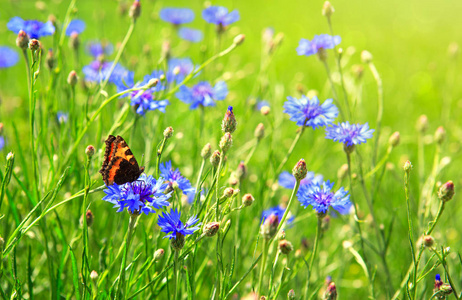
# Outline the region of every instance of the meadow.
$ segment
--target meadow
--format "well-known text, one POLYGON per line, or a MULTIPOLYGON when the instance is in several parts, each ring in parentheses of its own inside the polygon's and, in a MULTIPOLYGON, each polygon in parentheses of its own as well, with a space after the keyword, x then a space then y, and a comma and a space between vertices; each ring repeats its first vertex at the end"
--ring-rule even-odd
POLYGON ((34 1, 0 0, 0 296, 4 299, 418 299, 462 299, 461 223, 457 189, 460 185, 462 95, 459 51, 462 2, 456 1, 235 1, 208 2, 143 0, 139 1, 34 1))

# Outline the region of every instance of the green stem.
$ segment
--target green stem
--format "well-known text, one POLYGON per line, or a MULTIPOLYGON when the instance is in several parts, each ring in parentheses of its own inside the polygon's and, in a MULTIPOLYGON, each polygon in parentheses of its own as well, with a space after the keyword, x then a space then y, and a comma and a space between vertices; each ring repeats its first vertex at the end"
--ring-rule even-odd
POLYGON ((168 138, 164 137, 161 143, 161 145, 157 151, 156 169, 156 177, 159 178, 160 174, 160 167, 161 157, 166 143, 167 139, 168 138))
POLYGON ((333 80, 331 76, 331 73, 328 65, 326 60, 324 59, 320 60, 322 61, 326 70, 327 76, 330 83, 332 92, 334 97, 334 100, 337 106, 340 113, 342 119, 345 120, 345 117, 342 109, 339 102, 338 97, 333 80))
POLYGON ((382 80, 373 62, 372 61, 368 63, 369 67, 377 84, 378 100, 378 107, 376 124, 375 139, 374 149, 372 159, 372 165, 374 168, 376 160, 378 151, 379 141, 381 130, 381 126, 383 114, 383 105, 384 107, 383 98, 383 89, 382 80))
POLYGON ((281 230, 282 230, 282 226, 283 226, 288 215, 293 201, 297 193, 300 186, 300 180, 296 180, 295 186, 294 187, 290 198, 283 216, 279 224, 275 235, 273 236, 277 238, 278 237, 281 230))
POLYGON ((417 279, 418 265, 416 261, 414 244, 413 231, 413 226, 410 205, 409 190, 409 186, 410 168, 409 170, 405 170, 404 179, 404 185, 406 201, 407 209, 408 228, 409 240, 411 251, 412 258, 414 266, 414 274, 412 286, 414 290, 413 298, 415 299, 416 297, 416 292, 417 290, 415 286, 417 282, 417 279))
POLYGON ((174 300, 178 299, 177 298, 178 292, 178 270, 179 272, 178 263, 179 251, 175 249, 174 252, 174 289, 174 300))
POLYGON ((278 167, 275 173, 275 178, 278 176, 290 157, 299 141, 301 137, 304 132, 306 127, 305 125, 308 120, 305 120, 305 122, 303 126, 299 129, 299 131, 296 136, 286 155, 278 167))
POLYGON ((265 238, 263 238, 262 257, 262 261, 260 269, 259 278, 258 290, 258 295, 263 296, 262 292, 263 286, 263 280, 266 263, 268 255, 268 248, 269 240, 265 238))
POLYGON ((202 161, 199 173, 196 184, 195 189, 196 194, 195 197, 194 204, 193 202, 194 211, 196 211, 197 203, 197 201, 200 201, 200 191, 201 187, 200 185, 203 173, 205 166, 206 160, 204 159, 202 159, 202 161))
POLYGON ((126 291, 125 277, 127 258, 132 239, 132 238, 134 231, 136 222, 139 215, 134 214, 130 214, 129 224, 128 226, 125 243, 121 266, 120 268, 119 277, 118 287, 116 297, 116 299, 125 299, 126 297, 126 291))

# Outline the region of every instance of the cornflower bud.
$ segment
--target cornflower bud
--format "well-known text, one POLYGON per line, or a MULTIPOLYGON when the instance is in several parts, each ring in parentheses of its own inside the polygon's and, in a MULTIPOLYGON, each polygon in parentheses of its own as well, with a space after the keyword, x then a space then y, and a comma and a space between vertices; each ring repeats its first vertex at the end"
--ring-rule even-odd
POLYGON ((89 159, 90 158, 95 154, 95 149, 93 145, 88 145, 85 151, 85 153, 89 159))
POLYGON ((70 72, 68 76, 67 81, 69 85, 74 86, 77 84, 78 80, 78 78, 77 74, 75 70, 74 70, 70 71, 70 72))
POLYGON ((443 285, 443 280, 442 282, 440 274, 436 274, 435 278, 434 289, 433 291, 434 293, 440 290, 441 286, 443 285))
POLYGON ((330 18, 333 13, 335 12, 334 8, 329 1, 325 1, 322 10, 322 14, 328 18, 330 18))
POLYGON ((350 145, 347 145, 345 142, 343 146, 344 151, 346 154, 350 154, 354 152, 355 149, 355 145, 354 144, 350 145))
POLYGON ((227 198, 231 198, 234 194, 235 190, 233 188, 229 187, 225 189, 223 193, 223 196, 221 197, 227 198))
POLYGON ((92 270, 91 274, 90 272, 90 278, 92 281, 96 281, 99 277, 99 275, 95 270, 92 270))
POLYGON ((29 42, 29 38, 27 34, 22 30, 20 30, 17 36, 16 41, 16 45, 20 48, 24 50, 25 49, 27 49, 29 42))
POLYGON ((30 40, 28 45, 30 50, 33 52, 37 51, 40 47, 40 42, 36 39, 32 39, 30 40))
POLYGON ((347 176, 348 172, 348 164, 344 164, 338 169, 337 174, 337 176, 339 180, 342 180, 347 176))
POLYGON ((260 112, 261 114, 265 116, 269 114, 271 110, 271 108, 270 107, 265 105, 266 106, 261 107, 260 112))
POLYGON ((80 47, 80 41, 79 34, 76 32, 72 32, 69 41, 69 47, 75 51, 80 47))
POLYGON ((331 282, 327 288, 324 295, 323 300, 336 300, 337 298, 337 294, 336 287, 334 282, 331 282))
POLYGON ((268 240, 272 238, 276 233, 279 225, 279 219, 277 215, 273 214, 272 214, 266 218, 261 225, 260 230, 260 232, 264 238, 268 240))
POLYGON ((254 134, 255 138, 257 138, 257 140, 261 140, 264 136, 265 132, 264 124, 263 123, 259 123, 256 128, 254 134))
POLYGON ((201 152, 201 156, 204 160, 208 159, 211 155, 211 147, 210 143, 208 143, 202 148, 201 152))
POLYGON ((405 172, 409 172, 412 168, 412 165, 410 161, 408 161, 410 160, 406 161, 403 167, 403 168, 405 172))
POLYGON ((429 125, 428 118, 426 115, 421 115, 418 119, 416 124, 416 128, 418 132, 423 133, 427 130, 429 125))
POLYGON ((242 202, 244 206, 251 206, 255 200, 253 196, 249 193, 248 193, 244 195, 242 199, 242 202))
POLYGON ((389 143, 392 147, 396 147, 399 144, 400 140, 400 133, 397 131, 393 133, 390 137, 388 141, 389 143))
POLYGON ((171 240, 171 247, 175 250, 179 251, 180 250, 184 247, 185 243, 185 236, 182 234, 178 232, 177 233, 175 238, 171 240))
POLYGON ((165 139, 168 139, 172 137, 173 133, 173 129, 170 125, 170 127, 168 127, 164 130, 163 134, 165 139))
POLYGON ((210 237, 216 235, 220 227, 220 223, 218 222, 210 222, 204 226, 204 231, 205 235, 210 237))
POLYGON ((94 221, 94 216, 91 210, 87 210, 86 215, 86 219, 87 227, 91 227, 94 221))
POLYGON ((227 152, 232 145, 232 135, 228 132, 226 132, 223 136, 220 141, 219 146, 223 153, 223 154, 227 152))
POLYGON ((295 293, 293 289, 291 289, 288 293, 287 295, 287 299, 289 300, 293 300, 297 299, 294 297, 296 297, 295 293))
POLYGON ((4 134, 3 133, 4 124, 1 122, 0 123, 0 135, 4 134))
POLYGON ((356 79, 358 80, 361 79, 364 73, 364 67, 362 65, 358 64, 351 66, 351 71, 356 79))
POLYGON ((141 7, 140 2, 139 0, 135 0, 130 8, 129 13, 129 17, 135 20, 140 16, 141 12, 141 7))
POLYGON ((434 135, 434 139, 436 142, 437 143, 441 145, 444 141, 446 137, 446 133, 445 129, 441 126, 437 128, 434 135))
POLYGON ((366 64, 371 63, 373 58, 372 54, 368 51, 367 50, 363 50, 361 53, 361 58, 362 62, 366 64))
POLYGON ((245 35, 244 34, 240 34, 236 36, 233 41, 233 44, 238 45, 242 44, 243 43, 245 39, 245 35))
POLYGON ((181 69, 179 66, 175 66, 177 67, 174 67, 173 72, 174 75, 178 75, 180 73, 181 69))
POLYGON ((304 159, 300 159, 299 161, 294 167, 292 171, 293 176, 294 176, 297 181, 300 181, 305 178, 307 174, 307 170, 305 161, 304 159))
POLYGON ((236 130, 237 122, 234 115, 232 106, 229 106, 222 121, 222 131, 225 133, 232 133, 236 130))
POLYGON ((171 53, 171 49, 170 42, 166 41, 165 40, 162 44, 161 51, 161 58, 168 60, 170 57, 171 53))
POLYGON ((423 240, 423 245, 427 248, 432 248, 434 246, 435 242, 433 237, 429 235, 425 235, 427 236, 423 236, 422 242, 423 240))
POLYGON ((158 82, 159 84, 159 79, 157 78, 153 78, 149 80, 147 86, 148 88, 152 88, 156 86, 157 86, 158 82))
POLYGON ((14 160, 15 154, 13 152, 9 152, 6 157, 7 162, 14 160))
POLYGON ((247 174, 247 168, 244 162, 241 161, 238 166, 235 172, 235 174, 239 180, 240 180, 246 176, 247 174))
POLYGON ((51 71, 54 68, 55 64, 55 59, 54 54, 52 49, 49 49, 48 54, 47 52, 46 62, 47 66, 51 71))
POLYGON ((154 254, 154 260, 156 261, 160 261, 163 257, 165 252, 164 249, 160 248, 161 249, 156 250, 154 254))
POLYGON ((217 151, 214 151, 210 158, 210 161, 212 165, 214 168, 218 167, 220 160, 221 155, 220 151, 216 150, 217 151))
POLYGON ((454 185, 453 181, 448 181, 442 185, 438 192, 438 198, 444 202, 450 201, 453 197, 455 193, 454 189, 454 185))
POLYGON ((282 253, 287 255, 288 254, 292 251, 293 251, 293 247, 292 243, 284 239, 279 242, 279 250, 282 253))

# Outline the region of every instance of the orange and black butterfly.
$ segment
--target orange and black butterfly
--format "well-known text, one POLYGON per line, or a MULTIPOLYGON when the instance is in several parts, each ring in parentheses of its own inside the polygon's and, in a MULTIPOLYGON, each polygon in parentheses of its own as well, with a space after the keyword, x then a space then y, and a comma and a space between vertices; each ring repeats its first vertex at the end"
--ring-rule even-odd
POLYGON ((103 164, 101 170, 99 171, 102 175, 103 179, 107 186, 114 184, 120 185, 137 180, 144 170, 144 166, 140 168, 132 152, 125 141, 121 136, 116 136, 110 135, 105 142, 106 146, 103 164))

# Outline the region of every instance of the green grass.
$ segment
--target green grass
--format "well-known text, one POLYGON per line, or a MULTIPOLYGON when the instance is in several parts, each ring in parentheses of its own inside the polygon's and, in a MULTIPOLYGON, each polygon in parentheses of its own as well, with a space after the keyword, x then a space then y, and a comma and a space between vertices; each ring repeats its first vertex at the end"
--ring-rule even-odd
MULTIPOLYGON (((74 68, 82 80, 81 67, 92 60, 84 51, 85 41, 105 38, 115 45, 122 42, 131 22, 126 14, 120 14, 118 1, 76 1, 76 13, 70 16, 85 20, 87 27, 81 38, 82 45, 77 63, 65 37, 58 67, 50 72, 43 61, 35 86, 34 136, 36 151, 31 151, 30 108, 28 81, 24 59, 14 67, 0 70, 0 119, 7 144, 1 152, 0 235, 5 240, 0 275, 1 298, 108 299, 124 289, 118 280, 122 258, 126 254, 126 297, 172 299, 174 292, 174 252, 157 225, 157 214, 139 216, 131 245, 125 254, 125 239, 130 217, 126 212, 117 213, 110 203, 101 200, 103 183, 99 173, 104 153, 104 141, 109 133, 123 135, 147 174, 156 174, 157 152, 165 127, 172 126, 174 131, 161 156, 162 162, 170 160, 195 187, 201 164, 200 150, 208 142, 217 150, 221 135, 221 121, 228 105, 233 105, 238 124, 216 192, 221 195, 233 170, 246 158, 255 144, 254 129, 261 122, 267 131, 247 165, 248 175, 237 187, 240 191, 230 208, 237 208, 242 194, 251 193, 255 198, 253 205, 223 216, 221 227, 229 220, 228 231, 198 240, 201 233, 188 237, 184 248, 179 253, 179 299, 206 299, 212 297, 216 283, 217 261, 221 261, 220 286, 222 298, 235 296, 241 298, 258 288, 261 278, 263 295, 284 300, 290 289, 294 289, 297 299, 323 298, 325 276, 333 276, 340 299, 390 299, 396 291, 401 290, 400 298, 429 299, 433 294, 434 276, 438 273, 460 293, 462 266, 460 258, 461 236, 457 195, 446 204, 432 234, 436 242, 435 251, 423 250, 416 278, 411 271, 410 282, 420 279, 417 289, 400 289, 400 284, 412 262, 420 256, 417 240, 428 228, 440 205, 437 193, 440 184, 453 179, 456 188, 462 184, 457 167, 461 164, 461 115, 460 58, 448 56, 448 45, 459 40, 461 3, 457 1, 337 1, 332 19, 334 33, 342 37, 342 67, 352 114, 350 121, 369 124, 377 129, 377 84, 368 66, 361 62, 360 51, 369 50, 383 83, 384 110, 376 162, 385 161, 372 176, 362 177, 373 170, 374 139, 356 148, 360 155, 352 154, 352 187, 347 177, 338 180, 337 171, 347 161, 341 145, 325 138, 323 129, 306 129, 283 170, 290 171, 300 158, 304 158, 310 171, 318 173, 351 191, 358 208, 360 235, 353 214, 330 218, 329 228, 321 233, 311 274, 306 269, 311 263, 317 225, 316 214, 309 208, 303 209, 295 197, 290 209, 296 220, 284 233, 295 249, 286 258, 270 242, 268 255, 264 254, 259 222, 263 210, 289 200, 291 191, 277 187, 275 171, 289 149, 299 129, 282 111, 286 97, 317 92, 321 101, 333 97, 324 67, 316 57, 297 56, 298 39, 329 32, 328 23, 321 13, 322 1, 224 1, 216 4, 238 9, 242 19, 229 28, 219 44, 213 27, 199 17, 204 3, 142 1, 142 13, 120 58, 121 64, 135 72, 135 81, 165 64, 158 64, 163 41, 170 40, 172 57, 190 57, 198 66, 232 44, 236 34, 245 33, 246 41, 227 54, 214 60, 188 82, 188 86, 201 80, 226 80, 230 92, 226 100, 204 109, 204 129, 200 130, 201 110, 192 110, 171 94, 166 114, 155 111, 135 120, 135 112, 127 104, 128 99, 115 97, 105 106, 100 105, 117 93, 110 83, 100 95, 98 86, 85 90, 80 83, 76 86, 74 103, 72 90, 66 82, 68 73, 74 68), (181 42, 171 27, 158 19, 158 10, 169 5, 191 7, 197 15, 191 26, 204 31, 204 41, 198 45, 181 42), (261 32, 269 26, 284 34, 283 42, 270 57, 263 52, 261 32), (256 99, 265 99, 271 103, 271 112, 267 117, 252 109, 256 99), (386 158, 388 139, 394 130, 401 132, 401 142, 386 158), (422 113, 428 116, 429 128, 420 136, 414 125, 422 113), (448 137, 440 146, 435 143, 433 135, 438 126, 444 126, 448 137), (406 160, 413 162, 407 195, 405 189, 403 165, 406 160), (75 107, 67 124, 58 124, 56 111, 69 111, 75 107), (81 218, 88 208, 94 213, 93 225, 82 222, 81 218), (433 169, 434 161, 439 162, 444 157, 450 157, 450 163, 441 170, 433 169), (92 143, 97 153, 88 162, 84 149, 92 143), (429 213, 425 218, 418 207, 425 200, 430 201, 429 213), (364 67, 363 77, 357 79, 352 70, 357 65, 364 67), (161 248, 166 252, 162 260, 153 260, 154 251, 161 248), (100 275, 95 282, 89 277, 93 269, 100 275), (14 153, 14 164, 5 158, 10 151, 14 153), (267 68, 260 72, 262 61, 269 60, 267 68), (442 247, 450 247, 450 253, 444 257, 442 247), (266 259, 266 267, 260 277, 262 263, 266 259), (408 213, 413 227, 410 235, 408 213), (374 221, 365 194, 373 209, 374 221)), ((68 1, 48 1, 42 11, 32 2, 0 0, 0 44, 15 47, 15 35, 5 27, 10 17, 45 20, 52 13, 62 25, 69 5, 68 1)), ((343 109, 344 99, 333 52, 328 51, 328 62, 343 109)), ((193 211, 176 192, 171 203, 183 211, 183 222, 193 211)), ((42 41, 45 51, 52 47, 57 54, 59 38, 45 37, 42 41)), ((204 185, 209 190, 213 183, 213 170, 206 160, 204 185)), ((210 189, 211 204, 215 203, 214 189, 210 189)), ((198 217, 203 221, 205 213, 213 213, 204 209, 198 217)), ((230 200, 219 207, 222 212, 230 200)))

